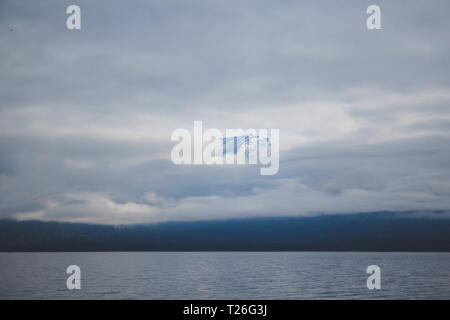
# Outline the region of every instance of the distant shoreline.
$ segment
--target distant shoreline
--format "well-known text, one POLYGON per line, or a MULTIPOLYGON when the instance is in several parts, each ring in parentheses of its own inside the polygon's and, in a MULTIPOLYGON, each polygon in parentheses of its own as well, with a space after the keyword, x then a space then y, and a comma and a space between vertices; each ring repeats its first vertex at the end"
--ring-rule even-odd
POLYGON ((412 215, 388 212, 329 215, 310 217, 258 218, 186 222, 171 222, 148 225, 117 226, 52 222, 0 220, 0 252, 450 252, 450 219, 445 216, 432 218, 418 217, 411 218, 412 215))

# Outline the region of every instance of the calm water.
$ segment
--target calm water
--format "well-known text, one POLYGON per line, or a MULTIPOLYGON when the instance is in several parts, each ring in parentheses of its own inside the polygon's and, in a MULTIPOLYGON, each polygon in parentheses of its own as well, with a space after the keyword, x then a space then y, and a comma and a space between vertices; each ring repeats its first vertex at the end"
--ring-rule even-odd
POLYGON ((177 299, 340 299, 419 299, 450 299, 450 253, 179 253, 0 253, 0 299, 177 299), (81 266, 82 290, 67 290, 65 269, 72 264, 81 266), (368 290, 366 286, 366 267, 374 263, 381 268, 381 290, 368 290))

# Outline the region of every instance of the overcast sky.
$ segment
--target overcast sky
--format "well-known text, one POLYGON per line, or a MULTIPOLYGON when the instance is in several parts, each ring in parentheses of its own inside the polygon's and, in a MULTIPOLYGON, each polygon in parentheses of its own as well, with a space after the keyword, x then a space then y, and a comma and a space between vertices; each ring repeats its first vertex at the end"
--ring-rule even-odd
POLYGON ((388 210, 447 211, 450 207, 450 6, 449 0, 331 1, 216 0, 188 1, 19 1, 1 0, 0 10, 0 217, 113 224, 147 223, 164 221, 266 216, 296 216, 388 210), (175 166, 169 158, 174 143, 170 141, 171 131, 184 127, 192 131, 194 120, 202 120, 205 127, 224 128, 280 128, 280 170, 276 176, 260 176, 258 166, 175 166), (382 30, 369 31, 366 26, 366 8, 373 3, 381 6, 382 30), (66 6, 76 3, 81 7, 82 30, 66 29, 66 6))

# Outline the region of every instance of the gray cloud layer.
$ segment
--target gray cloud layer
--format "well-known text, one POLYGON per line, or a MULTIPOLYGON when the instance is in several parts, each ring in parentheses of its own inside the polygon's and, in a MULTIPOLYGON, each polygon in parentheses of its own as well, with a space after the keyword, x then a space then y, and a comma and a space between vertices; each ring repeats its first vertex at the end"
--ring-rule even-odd
POLYGON ((448 210, 450 206, 450 62, 449 1, 377 1, 382 10, 382 31, 368 31, 365 25, 365 10, 373 1, 238 1, 193 1, 135 1, 132 5, 121 1, 77 1, 82 11, 82 30, 70 31, 65 28, 65 9, 72 1, 1 1, 0 6, 0 183, 0 217, 121 224, 165 221, 259 216, 298 215, 383 210, 448 210), (237 167, 175 166, 170 161, 170 133, 181 126, 191 129, 194 120, 202 120, 207 127, 228 128, 280 128, 280 173, 275 176, 260 176, 258 168, 251 166, 237 167))

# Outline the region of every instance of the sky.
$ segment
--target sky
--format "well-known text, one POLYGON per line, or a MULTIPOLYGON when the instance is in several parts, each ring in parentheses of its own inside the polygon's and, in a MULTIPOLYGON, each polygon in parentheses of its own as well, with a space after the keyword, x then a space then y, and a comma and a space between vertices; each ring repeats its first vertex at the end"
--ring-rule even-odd
POLYGON ((446 215, 450 208, 450 19, 450 2, 443 0, 300 1, 243 0, 143 1, 24 1, 0 0, 0 218, 109 224, 113 225, 178 221, 207 220, 250 217, 305 216, 381 211, 415 211, 432 216, 434 210, 446 215), (173 164, 170 155, 175 143, 169 139, 176 128, 192 129, 195 120, 202 120, 205 128, 263 128, 280 130, 280 171, 274 176, 260 176, 258 166, 194 166, 173 164), (66 7, 75 3, 81 7, 81 30, 67 30, 66 7), (372 3, 381 7, 381 30, 368 30, 366 9, 372 3))

